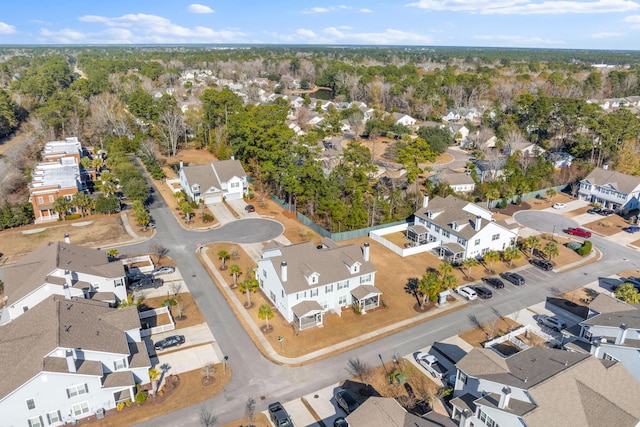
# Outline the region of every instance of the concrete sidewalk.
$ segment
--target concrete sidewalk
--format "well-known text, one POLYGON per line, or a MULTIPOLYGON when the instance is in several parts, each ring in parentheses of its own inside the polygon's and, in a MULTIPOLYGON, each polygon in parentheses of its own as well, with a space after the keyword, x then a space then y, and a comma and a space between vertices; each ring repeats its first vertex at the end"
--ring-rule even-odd
POLYGON ((240 301, 219 272, 217 268, 209 258, 205 252, 202 258, 206 264, 213 273, 215 279, 220 285, 221 290, 226 294, 227 298, 236 308, 257 339, 258 343, 263 349, 267 356, 274 361, 284 365, 295 365, 307 362, 326 355, 333 354, 344 349, 403 328, 411 326, 428 318, 437 316, 454 308, 466 305, 466 302, 457 300, 454 302, 419 315, 359 336, 307 354, 299 357, 290 358, 279 355, 273 348, 270 342, 265 338, 260 329, 254 322, 244 307, 244 304, 240 301))

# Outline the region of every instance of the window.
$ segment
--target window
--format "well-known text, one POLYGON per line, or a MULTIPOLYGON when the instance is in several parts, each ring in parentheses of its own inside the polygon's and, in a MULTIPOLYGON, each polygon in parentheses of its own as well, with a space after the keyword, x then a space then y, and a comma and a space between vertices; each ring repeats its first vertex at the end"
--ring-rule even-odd
POLYGON ((325 293, 329 293, 333 292, 333 284, 332 284, 325 286, 325 293))
POLYGON ((35 417, 30 419, 29 418, 28 423, 29 427, 43 427, 43 423, 41 417, 35 417))
POLYGON ((499 427, 499 425, 488 415, 481 410, 479 412, 479 418, 483 423, 489 427, 499 427))
POLYGON ((281 297, 284 298, 285 296, 284 290, 281 290, 281 297))
POLYGON ((613 356, 605 352, 602 359, 610 361, 619 362, 619 360, 613 356))
POLYGON ((450 232, 444 229, 443 228, 442 233, 443 236, 448 238, 449 236, 450 238, 450 232))
POLYGON ((35 409, 35 403, 34 399, 28 399, 26 402, 27 407, 30 411, 31 410, 35 409))
POLYGON ((317 297, 318 295, 318 289, 316 288, 317 289, 312 289, 310 292, 310 297, 317 297))
POLYGON ((72 407, 72 411, 75 416, 81 416, 81 415, 89 413, 89 406, 88 401, 86 401, 73 405, 72 407))
POLYGON ((496 234, 492 236, 492 241, 494 241, 498 240, 500 236, 499 234, 496 234))
POLYGON ((585 329, 583 332, 582 336, 590 342, 592 341, 593 336, 592 332, 588 329, 585 329))
POLYGON ((475 246, 479 246, 481 241, 481 239, 476 239, 475 242, 475 246))
POLYGON ((239 188, 240 184, 237 182, 232 182, 231 184, 231 188, 234 189, 239 188))
POLYGON ((458 379, 464 384, 466 385, 467 383, 468 378, 466 374, 464 372, 460 371, 459 372, 458 379))
POLYGON ((347 304, 347 295, 342 295, 344 296, 340 296, 339 299, 338 304, 341 306, 343 306, 347 304))
POLYGON ((71 398, 80 395, 88 393, 88 387, 86 383, 84 384, 77 385, 67 388, 67 392, 68 398, 71 398))
POLYGON ((272 292, 270 292, 270 298, 275 304, 276 300, 276 297, 274 293, 272 292))
POLYGON ((38 198, 38 202, 39 204, 43 204, 44 202, 44 201, 43 197, 39 196, 38 198))
POLYGON ((349 286, 349 282, 346 280, 337 283, 337 290, 343 289, 347 289, 349 286))
POLYGON ((466 240, 460 237, 458 237, 457 242, 459 244, 462 246, 466 246, 466 240))
POLYGON ((54 201, 54 197, 53 195, 49 195, 48 198, 50 203, 53 203, 54 201))
POLYGON ((320 304, 323 308, 324 309, 326 310, 328 308, 328 304, 326 300, 325 301, 321 301, 320 304))
POLYGON ((47 414, 47 418, 48 424, 53 424, 62 422, 61 414, 60 411, 55 411, 47 414))
POLYGON ((318 276, 314 274, 310 276, 310 283, 313 284, 317 283, 318 279, 318 276))
POLYGON ((126 367, 124 358, 119 360, 116 360, 114 363, 114 370, 118 370, 123 369, 126 367))
POLYGON ((366 283, 370 283, 372 280, 372 276, 371 274, 367 274, 360 277, 360 284, 366 283))

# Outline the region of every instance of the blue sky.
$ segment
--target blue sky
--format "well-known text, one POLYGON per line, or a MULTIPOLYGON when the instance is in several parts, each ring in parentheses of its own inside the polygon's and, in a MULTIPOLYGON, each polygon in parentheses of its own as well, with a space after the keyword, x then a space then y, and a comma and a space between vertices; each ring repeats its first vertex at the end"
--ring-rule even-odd
POLYGON ((210 43, 331 44, 469 46, 640 50, 640 1, 626 0, 553 1, 539 0, 385 0, 328 2, 324 0, 209 0, 198 3, 178 0, 20 0, 3 2, 0 15, 0 44, 133 44, 210 43))

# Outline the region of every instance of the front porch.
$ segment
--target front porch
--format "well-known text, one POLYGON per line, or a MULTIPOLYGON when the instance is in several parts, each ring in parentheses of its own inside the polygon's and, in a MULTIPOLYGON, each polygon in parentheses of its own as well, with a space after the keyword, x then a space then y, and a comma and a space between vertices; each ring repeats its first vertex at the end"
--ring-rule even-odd
POLYGON ((367 310, 371 310, 380 306, 380 296, 382 292, 372 285, 361 285, 351 290, 352 300, 352 305, 358 308, 361 314, 365 314, 367 310))
POLYGON ((298 331, 300 331, 318 326, 322 326, 323 322, 323 307, 316 301, 304 301, 292 307, 293 315, 293 321, 298 331))
POLYGON ((448 242, 450 243, 444 243, 437 247, 436 250, 438 258, 442 259, 448 262, 453 265, 457 265, 461 264, 464 259, 465 248, 460 245, 456 243, 448 242))

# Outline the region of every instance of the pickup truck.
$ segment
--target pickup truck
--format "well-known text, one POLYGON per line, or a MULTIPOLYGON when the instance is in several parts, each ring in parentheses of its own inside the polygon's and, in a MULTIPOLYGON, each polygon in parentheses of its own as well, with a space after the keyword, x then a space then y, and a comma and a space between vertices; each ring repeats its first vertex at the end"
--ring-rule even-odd
POLYGON ((432 355, 425 353, 421 352, 415 355, 416 361, 429 372, 435 378, 442 379, 446 373, 446 369, 442 366, 436 357, 432 355))
POLYGON ((575 235, 573 236, 587 237, 587 238, 591 237, 591 232, 582 228, 567 228, 565 232, 568 234, 575 235))
POLYGON ((270 418, 275 427, 293 427, 293 424, 289 416, 289 415, 280 402, 276 402, 268 405, 268 410, 270 418))

